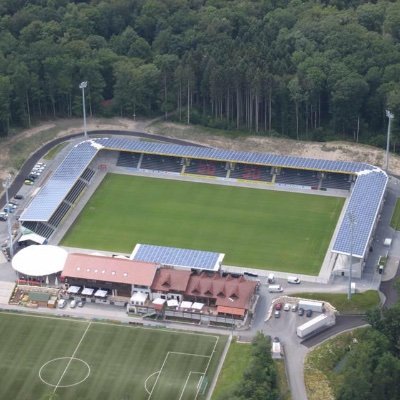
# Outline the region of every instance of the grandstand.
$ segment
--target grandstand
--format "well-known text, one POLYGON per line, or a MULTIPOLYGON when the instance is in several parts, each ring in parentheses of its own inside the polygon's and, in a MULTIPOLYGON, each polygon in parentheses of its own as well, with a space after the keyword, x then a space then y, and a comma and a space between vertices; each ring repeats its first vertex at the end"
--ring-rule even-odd
MULTIPOLYGON (((361 265, 366 256, 379 213, 382 205, 388 179, 387 174, 378 168, 364 163, 335 161, 227 150, 141 141, 124 138, 101 138, 84 141, 75 146, 19 218, 23 226, 49 239, 95 175, 95 171, 90 166, 100 149, 117 153, 116 166, 133 170, 205 176, 232 181, 254 181, 278 187, 300 188, 306 190, 340 191, 348 194, 347 212, 351 212, 357 222, 353 227, 354 247, 351 252, 361 265)), ((350 256, 350 226, 348 218, 343 218, 333 245, 332 252, 343 258, 350 256)))

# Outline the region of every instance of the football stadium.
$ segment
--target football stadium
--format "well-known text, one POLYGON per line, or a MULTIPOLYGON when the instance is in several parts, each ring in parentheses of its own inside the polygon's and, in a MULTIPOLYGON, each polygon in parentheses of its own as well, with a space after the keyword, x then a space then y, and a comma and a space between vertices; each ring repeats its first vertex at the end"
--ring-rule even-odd
POLYGON ((225 265, 317 275, 323 263, 328 263, 333 273, 347 275, 350 256, 353 264, 353 276, 360 276, 383 201, 388 178, 386 172, 365 163, 333 161, 170 144, 117 137, 104 137, 82 141, 75 145, 19 218, 23 227, 51 240, 57 236, 57 230, 70 228, 60 244, 67 246, 129 253, 138 243, 171 247, 172 252, 184 248, 218 252, 226 254, 225 265), (74 209, 84 201, 86 205, 79 216, 74 215, 74 209))

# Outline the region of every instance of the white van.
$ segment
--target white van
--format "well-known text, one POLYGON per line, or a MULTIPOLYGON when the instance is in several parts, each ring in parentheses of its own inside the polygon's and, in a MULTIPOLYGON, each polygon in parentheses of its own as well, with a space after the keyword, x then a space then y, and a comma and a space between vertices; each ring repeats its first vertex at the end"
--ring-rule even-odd
POLYGON ((274 285, 269 285, 268 287, 268 291, 271 293, 275 293, 282 292, 283 290, 281 285, 277 285, 278 284, 274 285))
POLYGON ((273 284, 275 281, 275 277, 273 273, 269 273, 268 276, 268 282, 269 284, 273 284))
POLYGON ((301 281, 300 280, 297 276, 288 276, 287 281, 289 282, 287 283, 296 284, 300 284, 301 281))

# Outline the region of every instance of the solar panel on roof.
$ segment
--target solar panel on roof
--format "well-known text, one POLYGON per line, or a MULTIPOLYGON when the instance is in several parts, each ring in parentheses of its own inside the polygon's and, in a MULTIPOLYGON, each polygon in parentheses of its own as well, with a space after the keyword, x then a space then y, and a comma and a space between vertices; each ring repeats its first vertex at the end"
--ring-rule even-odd
MULTIPOLYGON (((101 145, 110 150, 120 150, 140 153, 142 152, 190 158, 204 158, 217 161, 230 161, 240 163, 256 163, 262 165, 312 169, 331 172, 353 173, 361 171, 372 170, 376 168, 368 164, 304 158, 280 155, 223 150, 170 144, 138 141, 124 138, 113 138, 102 138, 83 142, 74 147, 20 217, 20 221, 48 221, 99 150, 97 145, 101 145)), ((355 184, 349 200, 349 208, 354 212, 357 223, 354 229, 353 253, 358 256, 363 257, 387 183, 387 175, 381 171, 377 170, 367 174, 361 174, 355 184)), ((341 225, 333 249, 338 252, 350 253, 349 234, 349 223, 345 219, 341 225)), ((174 252, 174 257, 178 257, 178 253, 174 252)))
POLYGON ((221 254, 219 253, 204 251, 170 247, 141 244, 135 249, 133 260, 138 260, 148 262, 160 263, 160 264, 186 268, 193 268, 205 270, 214 270, 219 269, 218 261, 221 260, 221 254))
POLYGON ((354 186, 347 208, 346 215, 342 222, 332 250, 334 252, 348 254, 352 253, 354 256, 362 258, 364 257, 375 222, 377 214, 381 205, 388 178, 386 174, 380 171, 376 171, 365 174, 361 174, 358 178, 354 186), (355 221, 352 228, 348 215, 350 212, 353 216, 355 221), (353 234, 350 233, 353 228, 353 234), (353 240, 350 239, 353 235, 353 240))
POLYGON ((29 205, 20 216, 20 221, 48 221, 52 215, 56 210, 90 162, 96 154, 98 150, 91 146, 89 142, 83 142, 73 148, 51 177, 35 197, 29 205))

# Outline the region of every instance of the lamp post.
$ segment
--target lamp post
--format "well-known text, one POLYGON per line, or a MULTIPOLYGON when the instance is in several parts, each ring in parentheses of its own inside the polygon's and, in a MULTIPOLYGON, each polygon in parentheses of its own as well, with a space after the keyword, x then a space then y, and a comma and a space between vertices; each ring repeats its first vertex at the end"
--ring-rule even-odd
POLYGON ((85 81, 80 83, 79 87, 82 91, 82 96, 83 110, 84 128, 84 136, 86 140, 88 138, 86 124, 86 118, 85 99, 85 89, 87 86, 87 81, 85 81))
MULTIPOLYGON (((10 217, 10 211, 9 213, 8 211, 7 224, 9 240, 9 250, 10 258, 12 259, 14 254, 13 247, 13 242, 10 217)), ((11 182, 11 175, 8 175, 4 182, 3 181, 2 185, 5 190, 6 196, 6 202, 8 210, 9 211, 9 197, 8 190, 10 186, 11 182)))
POLYGON ((351 298, 352 290, 351 284, 352 286, 352 268, 353 248, 353 241, 354 229, 355 219, 354 214, 350 211, 349 210, 348 217, 350 225, 350 251, 349 272, 348 293, 348 299, 350 302, 351 298))
POLYGON ((388 118, 388 124, 387 137, 386 156, 385 168, 386 172, 388 172, 389 166, 389 150, 390 142, 391 124, 392 119, 393 121, 394 115, 388 110, 386 110, 386 115, 388 118))

